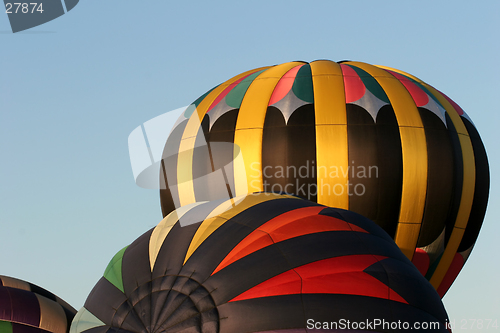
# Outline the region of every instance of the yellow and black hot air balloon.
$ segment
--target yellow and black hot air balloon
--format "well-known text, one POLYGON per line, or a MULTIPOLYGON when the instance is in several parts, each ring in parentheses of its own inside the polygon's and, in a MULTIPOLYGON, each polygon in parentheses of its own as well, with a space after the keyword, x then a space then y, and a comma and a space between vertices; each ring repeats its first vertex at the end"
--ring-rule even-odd
POLYGON ((260 191, 287 192, 328 206, 346 209, 362 214, 382 227, 443 296, 467 259, 478 235, 485 213, 489 188, 489 169, 485 150, 474 124, 460 107, 444 94, 414 76, 392 68, 351 61, 337 62, 320 60, 309 63, 294 62, 254 69, 236 76, 212 89, 195 101, 184 113, 171 133, 164 150, 161 177, 161 205, 164 216, 176 208, 197 202, 232 197, 260 191))

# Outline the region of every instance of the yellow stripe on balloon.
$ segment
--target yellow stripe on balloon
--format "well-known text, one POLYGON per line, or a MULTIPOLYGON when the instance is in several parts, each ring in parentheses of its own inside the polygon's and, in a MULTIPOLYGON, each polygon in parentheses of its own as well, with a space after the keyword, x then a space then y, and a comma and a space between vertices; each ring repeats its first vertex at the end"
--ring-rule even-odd
POLYGON ((43 296, 36 294, 39 303, 40 309, 40 320, 39 327, 44 330, 48 332, 59 333, 67 333, 67 324, 65 321, 61 321, 60 318, 64 318, 66 315, 61 305, 43 296))
MULTIPOLYGON (((460 228, 455 225, 453 228, 450 238, 445 246, 444 252, 434 272, 429 281, 433 287, 437 290, 445 276, 451 264, 460 244, 462 239, 465 232, 465 228, 460 228)), ((457 220, 459 219, 457 216, 457 220)))
MULTIPOLYGON (((439 102, 444 107, 452 122, 458 134, 460 144, 462 152, 463 174, 463 180, 461 198, 459 209, 452 233, 439 263, 430 280, 431 284, 437 289, 441 283, 452 262, 454 257, 457 252, 470 216, 475 188, 475 161, 473 147, 467 130, 457 111, 452 105, 441 93, 431 86, 414 76, 403 71, 391 68, 384 67, 388 69, 410 77, 425 87, 439 102)), ((383 68, 383 66, 376 66, 383 68)))
POLYGON ((244 195, 225 201, 213 210, 209 215, 201 224, 193 237, 185 257, 184 264, 201 244, 214 232, 227 221, 241 212, 260 203, 272 200, 287 198, 297 199, 297 197, 286 195, 282 195, 271 193, 255 193, 257 194, 244 195))
POLYGON ((457 251, 461 241, 470 216, 473 202, 475 187, 475 176, 476 172, 473 146, 467 131, 459 115, 448 100, 432 87, 426 84, 424 86, 433 93, 445 109, 453 123, 457 131, 462 152, 463 174, 463 180, 460 204, 453 230, 442 257, 433 275, 430 280, 431 284, 437 289, 449 268, 457 251))
POLYGON ((317 202, 329 206, 345 209, 349 209, 348 182, 348 144, 347 121, 344 84, 341 67, 335 62, 326 60, 310 62, 313 84, 315 113, 317 170, 329 170, 333 167, 340 171, 334 179, 325 172, 317 172, 317 202))
POLYGON ((375 65, 377 67, 393 71, 400 74, 407 76, 416 81, 426 88, 439 102, 445 109, 452 120, 456 129, 457 133, 462 134, 468 136, 468 133, 465 126, 461 120, 457 112, 449 112, 454 109, 445 97, 434 88, 418 78, 410 74, 403 71, 385 66, 375 65))
POLYGON ((180 207, 170 213, 154 228, 150 237, 149 244, 149 250, 150 268, 152 272, 156 261, 161 248, 166 238, 174 225, 187 213, 192 209, 197 206, 206 202, 199 202, 180 207))
POLYGON ((9 287, 28 291, 31 291, 31 287, 30 287, 29 283, 26 282, 18 279, 6 276, 0 275, 0 279, 3 286, 5 287, 9 287))
POLYGON ((411 260, 417 243, 421 223, 423 217, 427 188, 427 171, 428 165, 426 137, 421 118, 418 110, 412 97, 401 82, 387 71, 368 64, 356 62, 347 63, 362 69, 375 78, 387 95, 394 110, 399 127, 402 147, 403 173, 402 191, 399 221, 395 238, 396 243, 407 257, 411 260))
POLYGON ((303 64, 302 62, 290 62, 278 65, 268 69, 257 76, 248 88, 243 98, 237 120, 234 139, 235 147, 235 155, 238 150, 242 158, 234 161, 235 192, 237 196, 259 191, 263 191, 262 164, 262 144, 263 128, 268 104, 275 87, 284 74, 294 67, 303 64))
POLYGON ((212 90, 200 103, 189 119, 183 134, 180 145, 177 166, 177 187, 179 195, 180 206, 183 206, 192 203, 196 201, 194 190, 193 173, 193 150, 195 146, 196 137, 201 130, 201 123, 208 109, 216 98, 221 93, 230 85, 241 78, 269 67, 262 67, 245 72, 234 77, 212 90))

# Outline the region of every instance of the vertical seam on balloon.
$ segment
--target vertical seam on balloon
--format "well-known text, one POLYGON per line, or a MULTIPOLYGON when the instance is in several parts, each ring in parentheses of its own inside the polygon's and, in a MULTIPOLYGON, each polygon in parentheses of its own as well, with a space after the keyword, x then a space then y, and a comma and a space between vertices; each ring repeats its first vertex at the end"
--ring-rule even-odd
MULTIPOLYGON (((347 115, 346 110, 344 81, 340 65, 334 62, 327 60, 314 61, 310 63, 313 84, 315 119, 316 145, 316 169, 323 167, 328 169, 332 166, 341 167, 344 171, 348 166, 348 148, 347 115), (339 149, 330 149, 333 142, 339 149)), ((331 178, 326 175, 323 177, 318 172, 316 176, 317 196, 317 202, 324 205, 338 208, 349 209, 349 199, 347 191, 344 191, 344 184, 341 184, 343 190, 340 195, 335 195, 335 186, 349 179, 348 174, 344 178, 337 180, 331 178), (329 192, 325 194, 323 190, 326 184, 329 192)))
MULTIPOLYGON (((472 208, 473 196, 475 185, 475 161, 472 144, 470 140, 469 134, 457 111, 444 95, 431 86, 417 78, 404 72, 398 71, 410 77, 425 87, 432 97, 437 100, 442 107, 446 110, 454 126, 458 136, 462 152, 463 177, 462 194, 459 208, 452 232, 452 237, 455 230, 457 224, 463 224, 464 220, 466 225, 472 208), (474 177, 471 190, 471 184, 465 180, 470 180, 473 175, 474 177), (470 161, 471 157, 473 161, 470 161)), ((452 251, 450 246, 451 236, 445 248, 445 253, 442 254, 436 267, 433 271, 429 280, 436 290, 439 286, 451 264, 455 253, 461 242, 452 241, 457 244, 456 249, 452 251)))
POLYGON ((403 162, 403 176, 401 202, 397 231, 394 239, 405 255, 411 260, 418 238, 419 231, 415 234, 414 226, 421 225, 424 211, 427 187, 427 174, 428 162, 426 137, 421 118, 415 103, 411 95, 403 84, 387 70, 374 66, 357 62, 347 63, 362 69, 375 78, 385 92, 395 113, 400 133, 403 162), (403 232, 409 233, 412 238, 402 237, 403 232), (408 112, 408 105, 411 106, 408 112))
POLYGON ((185 151, 183 161, 177 160, 177 188, 179 196, 179 200, 180 206, 191 203, 196 201, 193 179, 193 150, 196 142, 193 139, 201 128, 201 122, 206 113, 206 111, 220 93, 232 83, 243 77, 260 70, 267 68, 267 67, 255 69, 245 72, 230 79, 213 89, 206 97, 202 99, 189 119, 181 139, 179 146, 179 155, 182 154, 183 149, 185 151), (179 182, 180 175, 184 175, 187 176, 187 181, 179 182))
POLYGON ((241 103, 235 129, 234 144, 240 148, 240 152, 242 159, 234 160, 233 169, 235 184, 235 195, 238 196, 247 193, 263 191, 262 166, 262 145, 263 129, 269 101, 276 86, 279 80, 292 68, 302 63, 296 62, 290 62, 272 67, 264 71, 255 78, 249 86, 244 95, 241 103), (250 167, 255 163, 260 164, 256 169, 250 167), (258 170, 258 174, 251 173, 258 170))
POLYGON ((462 153, 463 175, 462 195, 458 212, 453 229, 452 234, 446 245, 445 250, 439 262, 430 279, 430 283, 437 289, 441 283, 445 274, 449 267, 461 241, 456 241, 456 246, 450 247, 450 240, 454 245, 456 234, 455 229, 459 226, 465 228, 467 224, 471 209, 472 209, 473 195, 475 187, 475 161, 473 148, 470 138, 463 122, 451 103, 449 103, 435 88, 423 82, 422 83, 425 87, 432 92, 441 103, 447 112, 457 131, 462 153))

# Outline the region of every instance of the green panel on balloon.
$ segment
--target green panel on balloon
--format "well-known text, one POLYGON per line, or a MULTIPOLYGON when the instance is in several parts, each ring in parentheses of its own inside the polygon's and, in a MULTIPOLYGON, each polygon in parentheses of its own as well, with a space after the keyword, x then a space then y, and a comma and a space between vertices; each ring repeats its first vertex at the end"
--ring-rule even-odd
POLYGON ((116 287, 123 292, 124 292, 123 282, 122 277, 121 271, 122 267, 122 261, 124 253, 128 246, 126 246, 115 255, 108 265, 104 273, 104 277, 116 287))
POLYGON ((313 84, 311 73, 311 69, 309 64, 302 66, 299 70, 296 76, 295 80, 293 84, 292 89, 295 95, 300 99, 306 102, 310 103, 314 103, 314 99, 313 84))
POLYGON ((248 88, 255 78, 262 73, 265 69, 254 73, 250 75, 243 80, 237 85, 227 94, 226 99, 226 103, 230 106, 235 108, 239 108, 246 92, 248 88))
POLYGON ((370 92, 375 96, 381 100, 387 103, 390 103, 389 99, 386 94, 385 92, 378 82, 369 74, 363 70, 355 66, 348 66, 350 67, 356 71, 363 83, 370 92))
POLYGON ((0 320, 0 333, 11 333, 13 332, 12 327, 12 323, 0 320))

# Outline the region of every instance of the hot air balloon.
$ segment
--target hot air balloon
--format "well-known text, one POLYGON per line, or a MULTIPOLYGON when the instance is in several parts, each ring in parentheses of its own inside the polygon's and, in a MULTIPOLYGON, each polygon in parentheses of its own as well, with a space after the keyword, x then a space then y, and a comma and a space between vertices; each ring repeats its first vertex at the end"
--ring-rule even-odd
POLYGON ((217 86, 199 98, 184 112, 166 143, 162 162, 160 199, 164 216, 176 208, 196 202, 235 197, 243 194, 264 191, 291 193, 324 205, 350 210, 363 215, 381 226, 395 241, 402 251, 443 296, 468 258, 479 232, 485 213, 489 189, 489 171, 486 152, 476 128, 465 112, 447 96, 416 77, 396 69, 351 61, 336 62, 324 60, 310 62, 292 62, 251 70, 236 76, 217 86))
POLYGON ((77 311, 67 303, 50 292, 34 284, 14 278, 5 276, 0 276, 0 332, 5 333, 46 333, 50 332, 55 333, 65 333, 69 332, 71 322, 77 311))
POLYGON ((269 332, 296 333, 318 328, 315 332, 332 331, 323 326, 349 320, 352 326, 345 332, 358 332, 369 322, 374 332, 395 332, 412 327, 416 323, 435 323, 432 332, 447 332, 445 325, 447 316, 438 294, 383 230, 374 223, 361 215, 341 209, 331 208, 293 196, 268 193, 259 193, 223 200, 192 204, 171 212, 157 225, 115 255, 72 323, 71 333, 124 332, 269 332), (395 329, 393 323, 398 322, 405 328, 395 329))

